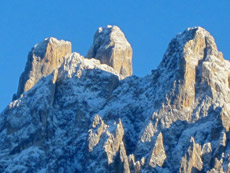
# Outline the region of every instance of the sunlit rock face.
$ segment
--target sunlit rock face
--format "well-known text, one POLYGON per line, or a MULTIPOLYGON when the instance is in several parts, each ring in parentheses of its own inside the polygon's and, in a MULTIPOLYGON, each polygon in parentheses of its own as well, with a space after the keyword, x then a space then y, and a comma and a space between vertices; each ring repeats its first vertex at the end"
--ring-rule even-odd
POLYGON ((87 55, 85 56, 88 58, 94 58, 100 60, 101 64, 106 64, 112 67, 120 74, 125 77, 132 75, 132 48, 128 41, 127 40, 124 34, 119 27, 115 26, 108 25, 108 26, 104 28, 100 27, 95 34, 93 43, 87 55))
POLYGON ((71 53, 72 49, 72 46, 70 42, 62 40, 57 40, 56 38, 50 37, 39 43, 35 45, 29 53, 28 58, 25 69, 20 78, 17 95, 18 98, 24 91, 27 91, 33 87, 41 78, 47 76, 57 68, 58 68, 63 61, 63 57, 71 53))
MULTIPOLYGON (((33 73, 38 81, 32 88, 28 88, 19 98, 10 103, 8 107, 0 114, 0 172, 96 172, 184 172, 230 172, 230 62, 224 59, 222 53, 218 52, 214 39, 209 32, 200 27, 189 28, 179 34, 171 41, 160 65, 151 74, 144 77, 131 76, 127 78, 113 65, 102 62, 99 57, 85 58, 78 53, 71 53, 59 59, 59 64, 52 65, 42 64, 46 70, 40 74, 41 66, 34 66, 39 69, 33 73)), ((102 45, 114 28, 119 33, 118 27, 108 26, 98 31, 102 45)), ((46 53, 45 49, 38 49, 43 51, 36 57, 43 57, 43 54, 52 57, 48 62, 55 56, 46 53)), ((101 48, 98 52, 102 55, 106 54, 107 49, 101 48)), ((109 51, 115 51, 108 46, 109 51)), ((95 37, 99 37, 96 33, 95 37)))

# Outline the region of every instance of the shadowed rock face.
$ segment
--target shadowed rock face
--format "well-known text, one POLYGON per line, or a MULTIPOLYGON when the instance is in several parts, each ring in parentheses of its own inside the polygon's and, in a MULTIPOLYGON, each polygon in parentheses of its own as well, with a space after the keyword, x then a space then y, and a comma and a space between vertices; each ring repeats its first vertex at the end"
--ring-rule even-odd
POLYGON ((131 46, 125 37, 124 33, 121 31, 119 27, 109 25, 103 29, 101 26, 95 34, 93 43, 91 47, 86 56, 88 58, 94 58, 100 60, 101 64, 106 64, 112 67, 120 74, 125 77, 133 75, 132 74, 132 50, 131 46))
MULTIPOLYGON (((123 172, 127 173, 132 172, 226 172, 230 172, 230 62, 224 59, 222 54, 218 50, 213 37, 204 29, 200 27, 195 27, 178 34, 170 43, 161 63, 158 68, 149 75, 141 78, 134 76, 126 78, 113 66, 104 64, 99 58, 85 58, 77 53, 72 53, 60 59, 60 67, 53 66, 42 61, 45 56, 54 57, 53 53, 47 54, 48 43, 40 45, 39 51, 32 50, 32 57, 39 57, 39 64, 31 60, 28 66, 33 68, 33 78, 40 80, 19 98, 13 101, 0 115, 0 172, 44 172, 123 172), (44 69, 55 69, 50 75, 44 76, 50 71, 44 69)), ((108 26, 107 28, 99 29, 97 39, 101 37, 96 45, 103 45, 107 37, 115 27, 108 26)), ((99 52, 106 55, 106 49, 102 47, 99 52)), ((121 39, 118 33, 118 38, 113 37, 114 41, 121 39)), ((108 50, 114 49, 107 46, 108 50)))
POLYGON ((41 78, 46 76, 48 75, 56 69, 63 61, 63 57, 72 52, 72 46, 70 42, 61 40, 58 40, 55 38, 50 37, 39 43, 35 45, 29 53, 28 58, 25 69, 20 78, 19 83, 17 94, 17 97, 21 97, 19 96, 25 91, 27 91, 33 87, 41 78))

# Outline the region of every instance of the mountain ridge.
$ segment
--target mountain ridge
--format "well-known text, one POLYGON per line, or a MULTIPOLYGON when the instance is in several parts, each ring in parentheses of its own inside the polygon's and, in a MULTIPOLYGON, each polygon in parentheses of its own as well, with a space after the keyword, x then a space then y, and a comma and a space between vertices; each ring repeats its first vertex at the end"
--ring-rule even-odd
MULTIPOLYGON (((107 62, 101 62, 100 57, 87 59, 76 53, 68 54, 61 58, 61 64, 56 66, 51 73, 43 77, 30 89, 22 94, 20 98, 15 100, 0 114, 0 147, 2 152, 0 156, 0 171, 5 172, 17 171, 22 172, 130 172, 192 172, 196 171, 211 172, 226 172, 230 170, 230 155, 229 138, 230 120, 229 113, 230 95, 229 82, 230 62, 223 59, 223 55, 218 51, 214 39, 207 31, 200 27, 190 28, 179 34, 170 42, 162 61, 156 70, 144 77, 122 75, 120 69, 107 62)), ((102 51, 117 52, 116 48, 108 46, 118 44, 116 42, 103 44, 102 51), (107 45, 109 49, 104 49, 107 45)), ((115 56, 106 54, 107 59, 122 58, 123 56, 115 56)), ((98 33, 104 30, 99 28, 98 33)), ((107 26, 105 30, 111 27, 107 26)))

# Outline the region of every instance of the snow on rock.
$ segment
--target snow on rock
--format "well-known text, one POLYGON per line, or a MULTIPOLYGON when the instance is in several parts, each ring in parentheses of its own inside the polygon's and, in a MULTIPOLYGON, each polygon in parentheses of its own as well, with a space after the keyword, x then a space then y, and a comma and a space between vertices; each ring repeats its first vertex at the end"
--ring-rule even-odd
POLYGON ((161 132, 158 136, 153 150, 152 153, 149 163, 149 165, 153 167, 160 166, 160 167, 162 166, 164 162, 167 157, 165 153, 165 151, 163 141, 163 137, 161 132))
POLYGON ((182 159, 181 163, 180 172, 188 172, 201 171, 203 167, 203 163, 201 157, 201 146, 198 144, 196 144, 194 138, 191 138, 191 145, 188 150, 188 151, 184 157, 182 159))
POLYGON ((66 55, 72 52, 72 46, 70 42, 62 40, 57 40, 56 38, 50 37, 51 38, 47 38, 43 41, 35 45, 29 53, 25 69, 20 78, 19 83, 17 94, 15 97, 16 98, 20 97, 21 93, 22 95, 24 91, 27 91, 33 87, 41 78, 46 76, 53 72, 55 69, 59 67, 62 62, 62 58, 66 55))
MULTIPOLYGON (((49 74, 34 73, 34 77, 38 80, 34 86, 23 93, 21 97, 11 102, 7 108, 0 114, 0 172, 11 172, 15 171, 26 172, 161 172, 191 172, 195 171, 212 172, 226 172, 230 170, 229 162, 230 154, 229 117, 230 113, 230 64, 217 49, 214 39, 207 31, 200 27, 189 28, 175 37, 170 43, 168 48, 159 67, 150 74, 142 78, 133 76, 124 79, 125 75, 113 65, 101 62, 100 55, 107 55, 107 50, 113 52, 126 52, 130 47, 119 28, 114 26, 108 26, 104 28, 100 28, 96 34, 93 46, 89 52, 89 60, 77 53, 69 53, 61 58, 60 64, 53 67, 49 74)), ((34 47, 35 52, 42 52, 48 46, 42 43, 34 47)), ((60 49, 67 43, 50 38, 49 43, 60 45, 60 49)), ((38 53, 36 57, 41 61, 43 56, 38 53)), ((41 69, 41 64, 35 67, 41 69)), ((129 54, 126 56, 131 60, 129 54)))
POLYGON ((92 45, 86 56, 88 58, 94 58, 100 60, 101 64, 106 64, 112 67, 120 74, 125 77, 132 75, 132 49, 124 34, 120 29, 119 27, 115 26, 108 25, 108 26, 104 28, 100 27, 94 36, 94 40, 92 45))

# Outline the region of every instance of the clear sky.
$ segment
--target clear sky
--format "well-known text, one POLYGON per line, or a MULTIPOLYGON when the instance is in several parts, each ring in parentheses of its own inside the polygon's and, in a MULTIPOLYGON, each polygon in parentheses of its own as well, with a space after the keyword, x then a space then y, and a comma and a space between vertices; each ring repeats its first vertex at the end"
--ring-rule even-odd
POLYGON ((133 48, 133 67, 134 75, 140 76, 144 76, 150 73, 152 69, 156 69, 160 62, 170 40, 178 33, 183 31, 188 27, 201 26, 208 30, 214 37, 220 50, 226 59, 230 59, 230 0, 224 0, 141 0, 69 0, 0 0, 0 112, 6 107, 11 100, 12 96, 17 90, 18 83, 20 74, 23 72, 27 58, 27 54, 36 43, 41 41, 45 38, 52 36, 61 39, 67 40, 72 42, 73 50, 85 56, 92 42, 94 34, 99 26, 117 25, 122 29, 133 48))

